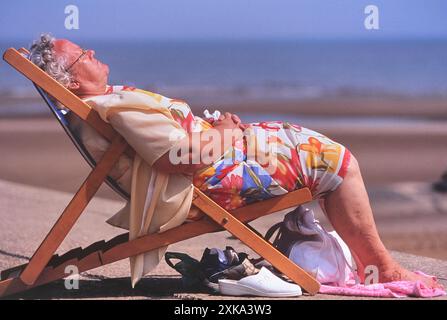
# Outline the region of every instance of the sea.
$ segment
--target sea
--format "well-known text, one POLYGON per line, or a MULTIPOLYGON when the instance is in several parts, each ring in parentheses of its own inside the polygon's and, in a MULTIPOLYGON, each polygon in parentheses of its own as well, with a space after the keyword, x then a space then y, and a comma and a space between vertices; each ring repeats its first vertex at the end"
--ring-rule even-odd
MULTIPOLYGON (((79 43, 82 47, 95 50, 96 58, 110 65, 110 83, 134 86, 185 100, 192 105, 203 107, 237 102, 243 108, 244 102, 269 101, 293 101, 324 98, 389 96, 396 97, 432 97, 447 98, 447 39, 395 40, 290 40, 182 40, 176 41, 146 40, 87 41, 79 43)), ((32 85, 2 60, 0 66, 0 108, 0 117, 47 114, 47 110, 40 101, 32 85)), ((2 41, 0 47, 2 52, 9 47, 29 47, 31 41, 2 41)), ((257 110, 241 110, 255 115, 257 110)))

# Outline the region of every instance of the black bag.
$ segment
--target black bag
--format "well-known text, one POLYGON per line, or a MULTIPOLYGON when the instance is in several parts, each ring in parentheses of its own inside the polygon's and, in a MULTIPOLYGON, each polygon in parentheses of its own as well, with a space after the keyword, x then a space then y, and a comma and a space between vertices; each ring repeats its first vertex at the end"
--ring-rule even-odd
POLYGON ((167 264, 178 272, 182 275, 182 283, 185 288, 191 290, 201 290, 205 289, 212 293, 218 293, 218 286, 210 282, 207 277, 203 268, 202 263, 195 259, 184 253, 176 252, 165 252, 165 260, 167 264), (178 263, 174 264, 171 260, 180 260, 178 263))

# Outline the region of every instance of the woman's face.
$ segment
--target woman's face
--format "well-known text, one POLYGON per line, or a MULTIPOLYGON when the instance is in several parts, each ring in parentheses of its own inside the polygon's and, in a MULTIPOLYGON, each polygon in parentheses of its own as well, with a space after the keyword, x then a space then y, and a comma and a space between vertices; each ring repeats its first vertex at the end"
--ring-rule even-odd
POLYGON ((91 50, 84 50, 79 46, 65 39, 58 39, 53 42, 54 46, 53 49, 56 55, 65 59, 65 68, 69 68, 69 72, 73 75, 73 80, 69 87, 72 92, 81 97, 85 97, 104 93, 108 82, 109 67, 95 58, 95 51, 91 50))

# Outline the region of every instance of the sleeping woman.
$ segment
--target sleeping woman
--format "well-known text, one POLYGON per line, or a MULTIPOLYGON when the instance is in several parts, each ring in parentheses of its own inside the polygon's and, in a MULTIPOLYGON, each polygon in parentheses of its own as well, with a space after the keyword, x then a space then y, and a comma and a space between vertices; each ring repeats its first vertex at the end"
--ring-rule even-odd
MULTIPOLYGON (((310 189, 314 199, 318 199, 324 211, 337 232, 348 245, 356 260, 361 275, 362 266, 374 265, 379 269, 379 282, 402 280, 421 281, 431 287, 440 286, 433 279, 406 270, 393 259, 379 237, 358 162, 352 153, 342 145, 319 133, 293 123, 278 121, 243 123, 237 115, 226 112, 214 119, 194 116, 187 104, 180 100, 167 98, 157 94, 134 88, 108 85, 109 67, 95 58, 95 53, 65 39, 56 39, 44 35, 32 45, 30 59, 37 65, 75 94, 86 101, 95 102, 113 97, 121 97, 133 92, 148 97, 159 104, 186 134, 178 141, 168 151, 161 148, 154 158, 144 159, 158 170, 168 173, 182 173, 189 177, 192 183, 226 209, 234 209, 255 201, 259 201, 305 187, 310 189), (230 130, 232 138, 219 140, 212 152, 207 152, 210 132, 214 132, 213 137, 225 137, 230 130), (177 150, 187 150, 186 159, 199 159, 199 161, 173 161, 173 154, 178 154, 177 150), (200 155, 209 154, 207 161, 202 161, 200 155), (256 148, 255 156, 250 152, 256 148), (194 139, 197 143, 191 144, 194 139)), ((115 177, 129 190, 129 175, 125 172, 131 165, 130 158, 119 163, 115 177)), ((109 119, 114 127, 114 114, 109 119)))

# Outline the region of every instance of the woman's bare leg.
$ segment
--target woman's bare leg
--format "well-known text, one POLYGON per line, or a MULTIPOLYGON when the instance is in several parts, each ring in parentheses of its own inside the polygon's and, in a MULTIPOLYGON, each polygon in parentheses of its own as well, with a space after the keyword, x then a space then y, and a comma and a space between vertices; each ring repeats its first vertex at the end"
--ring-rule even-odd
POLYGON ((377 266, 379 273, 379 281, 386 282, 397 280, 421 280, 428 285, 433 285, 432 280, 428 278, 419 276, 403 268, 392 258, 382 242, 379 236, 374 220, 368 197, 357 161, 353 156, 347 173, 342 184, 334 191, 325 198, 323 208, 327 216, 334 228, 337 232, 347 244, 355 256, 360 276, 362 279, 364 267, 370 265, 377 266))
MULTIPOLYGON (((361 281, 364 282, 365 278, 364 272, 365 268, 365 267, 362 263, 359 258, 353 250, 352 248, 351 250, 351 254, 355 262, 357 269, 358 276, 359 276, 361 281)), ((331 220, 328 215, 325 206, 325 198, 320 198, 318 202, 323 212, 327 218, 331 221, 331 220)))

